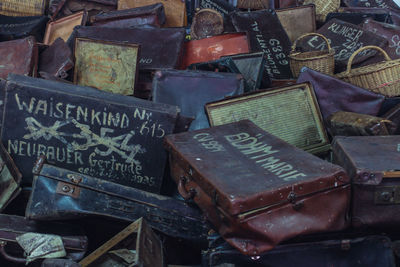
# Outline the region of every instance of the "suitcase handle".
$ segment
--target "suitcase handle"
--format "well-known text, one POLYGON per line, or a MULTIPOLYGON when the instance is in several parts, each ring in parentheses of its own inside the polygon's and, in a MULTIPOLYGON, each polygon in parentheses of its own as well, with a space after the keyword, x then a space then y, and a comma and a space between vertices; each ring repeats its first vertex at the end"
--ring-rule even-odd
POLYGON ((188 200, 193 199, 196 194, 196 192, 193 188, 188 191, 186 190, 185 185, 187 181, 187 178, 183 176, 181 176, 179 180, 178 187, 178 191, 181 196, 186 200, 188 200))
POLYGON ((7 244, 7 242, 5 241, 0 241, 0 253, 6 260, 17 263, 21 263, 25 264, 26 263, 26 259, 22 258, 18 258, 10 255, 5 251, 5 247, 7 244))

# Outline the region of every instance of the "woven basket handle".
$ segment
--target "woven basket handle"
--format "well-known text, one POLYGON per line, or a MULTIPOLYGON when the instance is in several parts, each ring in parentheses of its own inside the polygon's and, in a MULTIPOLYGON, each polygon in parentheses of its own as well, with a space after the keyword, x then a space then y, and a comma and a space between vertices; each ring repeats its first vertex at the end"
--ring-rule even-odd
POLYGON ((353 53, 349 59, 347 65, 346 74, 348 74, 350 73, 352 64, 354 59, 357 55, 358 54, 363 51, 368 49, 372 49, 376 50, 384 55, 386 61, 388 61, 392 60, 389 56, 382 48, 375 46, 369 45, 371 46, 365 46, 360 48, 353 53))
POLYGON ((322 38, 326 43, 327 44, 328 52, 328 54, 331 49, 331 45, 330 47, 329 41, 326 37, 321 34, 317 33, 307 33, 298 37, 294 42, 291 49, 292 49, 291 52, 295 52, 297 44, 297 42, 305 37, 310 36, 318 36, 322 38))

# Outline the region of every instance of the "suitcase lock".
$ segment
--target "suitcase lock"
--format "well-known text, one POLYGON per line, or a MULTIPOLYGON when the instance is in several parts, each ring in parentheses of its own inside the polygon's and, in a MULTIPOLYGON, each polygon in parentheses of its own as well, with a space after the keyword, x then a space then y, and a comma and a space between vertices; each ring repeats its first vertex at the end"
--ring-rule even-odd
POLYGON ((58 182, 56 190, 56 193, 69 196, 74 198, 78 198, 80 194, 81 188, 77 185, 84 179, 80 176, 75 174, 69 174, 66 176, 70 179, 71 183, 59 182, 58 182))
POLYGON ((292 206, 295 211, 299 211, 304 205, 304 201, 300 201, 296 202, 297 194, 296 196, 295 192, 291 191, 289 194, 287 200, 288 198, 289 203, 292 203, 292 206))

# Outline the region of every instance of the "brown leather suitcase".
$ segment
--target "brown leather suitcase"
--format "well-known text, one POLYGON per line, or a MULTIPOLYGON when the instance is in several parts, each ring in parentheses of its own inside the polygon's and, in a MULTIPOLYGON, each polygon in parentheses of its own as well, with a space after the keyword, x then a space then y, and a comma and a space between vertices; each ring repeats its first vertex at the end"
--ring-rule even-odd
POLYGON ((166 22, 164 26, 167 27, 183 27, 187 25, 187 18, 186 5, 184 0, 118 0, 118 10, 120 10, 145 6, 158 3, 162 3, 165 9, 166 22))
POLYGON ((140 25, 152 25, 158 27, 165 24, 166 21, 164 7, 161 3, 156 3, 156 4, 135 8, 123 10, 113 11, 105 13, 101 13, 90 18, 91 25, 97 26, 127 28, 140 25))
POLYGON ((38 48, 34 37, 30 36, 30 37, 10 41, 0 42, 0 55, 2 68, 1 66, 0 71, 0 78, 6 79, 9 73, 21 74, 22 75, 36 76, 37 67, 38 59, 38 48))
POLYGON ((291 42, 293 42, 300 36, 306 33, 315 32, 316 30, 315 6, 311 4, 309 5, 278 9, 275 10, 277 15, 291 42))
POLYGON ((340 135, 343 136, 366 136, 389 135, 393 134, 397 127, 393 122, 387 119, 364 114, 360 114, 351 112, 338 111, 329 116, 327 119, 328 128, 331 135, 334 136, 340 135))
POLYGON ((187 68, 191 64, 210 61, 218 59, 223 56, 239 54, 244 53, 249 53, 250 49, 247 34, 243 32, 238 33, 229 33, 215 36, 198 40, 193 40, 185 43, 185 53, 182 66, 183 69, 187 68))
POLYGON ((57 38, 53 43, 40 54, 39 61, 39 66, 38 70, 39 74, 43 79, 49 76, 57 78, 61 78, 64 79, 68 77, 68 71, 74 67, 74 63, 72 53, 70 49, 67 45, 62 38, 57 38))
POLYGON ((201 130, 167 136, 164 144, 169 153, 172 177, 178 185, 178 190, 184 198, 194 200, 226 241, 244 254, 256 256, 275 247, 280 242, 299 235, 345 229, 347 225, 346 219, 350 196, 349 178, 342 168, 322 160, 289 144, 259 128, 248 120, 201 130))
POLYGON ((51 45, 57 38, 61 37, 66 42, 72 33, 75 26, 82 25, 86 24, 87 15, 85 11, 83 11, 64 17, 58 20, 50 22, 47 25, 43 43, 47 45, 51 45))
POLYGON ((161 267, 165 266, 164 259, 163 246, 161 241, 148 224, 145 219, 140 218, 128 226, 81 261, 79 263, 81 267, 92 266, 100 267, 115 266, 113 267, 136 266, 161 267))
POLYGON ((400 174, 399 170, 400 154, 400 136, 357 136, 347 137, 337 136, 333 142, 333 155, 334 162, 344 167, 352 179, 352 225, 356 227, 373 227, 388 230, 388 228, 397 229, 400 222, 400 191, 399 182, 400 174))

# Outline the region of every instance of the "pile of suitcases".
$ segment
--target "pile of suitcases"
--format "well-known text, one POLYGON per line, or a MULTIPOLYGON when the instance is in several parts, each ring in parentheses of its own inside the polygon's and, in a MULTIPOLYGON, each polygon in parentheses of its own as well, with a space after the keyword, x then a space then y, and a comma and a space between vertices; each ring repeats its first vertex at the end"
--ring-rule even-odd
POLYGON ((0 266, 340 266, 396 266, 400 252, 400 101, 400 3, 395 0, 305 0, 22 0, 3 0, 0 6, 0 266))

